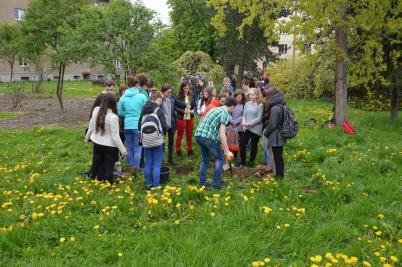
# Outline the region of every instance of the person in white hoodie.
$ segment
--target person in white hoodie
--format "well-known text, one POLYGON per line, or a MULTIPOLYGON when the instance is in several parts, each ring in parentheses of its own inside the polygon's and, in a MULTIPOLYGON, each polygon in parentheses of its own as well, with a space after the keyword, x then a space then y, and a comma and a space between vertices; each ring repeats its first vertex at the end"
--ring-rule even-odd
POLYGON ((119 150, 123 157, 127 156, 127 152, 120 138, 119 131, 119 119, 117 115, 116 97, 112 94, 107 93, 102 95, 100 106, 94 108, 85 139, 86 142, 92 141, 94 145, 93 148, 93 158, 91 170, 91 178, 96 178, 102 181, 106 180, 113 184, 113 171, 118 152, 119 150))

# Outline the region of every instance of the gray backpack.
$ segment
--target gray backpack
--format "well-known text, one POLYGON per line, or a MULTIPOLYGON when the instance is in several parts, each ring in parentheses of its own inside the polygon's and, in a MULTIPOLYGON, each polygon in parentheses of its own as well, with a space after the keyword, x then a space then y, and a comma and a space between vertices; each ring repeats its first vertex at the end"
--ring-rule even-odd
POLYGON ((287 107, 288 106, 281 105, 281 106, 283 110, 283 117, 282 124, 279 130, 283 138, 287 139, 291 139, 295 137, 297 135, 298 131, 298 123, 295 117, 294 113, 291 108, 287 107))
POLYGON ((143 116, 141 123, 141 142, 143 147, 146 148, 152 148, 157 147, 163 144, 164 142, 164 136, 161 123, 157 114, 159 107, 154 110, 154 112, 143 116))

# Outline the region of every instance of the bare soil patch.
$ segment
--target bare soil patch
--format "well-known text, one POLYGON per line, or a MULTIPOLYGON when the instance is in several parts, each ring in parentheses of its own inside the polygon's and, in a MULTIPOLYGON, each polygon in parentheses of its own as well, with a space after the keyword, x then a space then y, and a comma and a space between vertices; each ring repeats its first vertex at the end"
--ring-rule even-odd
POLYGON ((67 98, 63 101, 65 109, 63 113, 60 110, 59 104, 56 98, 39 98, 25 97, 21 106, 16 109, 11 109, 11 97, 7 94, 0 94, 0 111, 8 112, 15 111, 27 113, 27 115, 21 116, 8 120, 0 121, 0 129, 7 129, 11 128, 24 129, 29 129, 36 125, 41 125, 58 124, 67 127, 74 127, 88 122, 89 115, 94 99, 88 98, 67 98))

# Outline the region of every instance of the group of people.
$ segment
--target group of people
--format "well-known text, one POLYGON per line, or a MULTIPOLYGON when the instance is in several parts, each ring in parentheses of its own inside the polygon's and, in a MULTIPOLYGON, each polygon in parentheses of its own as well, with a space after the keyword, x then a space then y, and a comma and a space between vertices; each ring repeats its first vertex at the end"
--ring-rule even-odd
POLYGON ((118 154, 127 158, 129 174, 137 175, 142 168, 144 172, 146 189, 160 186, 160 170, 164 160, 165 144, 165 136, 167 136, 167 160, 170 165, 174 164, 173 159, 174 149, 177 157, 183 156, 182 139, 186 134, 186 155, 193 155, 194 116, 199 116, 199 123, 194 134, 201 156, 199 177, 200 181, 199 186, 210 186, 206 179, 207 170, 212 154, 215 158, 215 167, 212 188, 220 189, 222 172, 233 158, 237 167, 254 167, 260 138, 263 138, 264 163, 272 167, 276 176, 280 178, 284 177, 283 149, 286 139, 282 137, 279 131, 283 115, 282 107, 285 103, 283 94, 269 83, 267 76, 263 74, 261 81, 245 79, 242 81, 241 88, 236 90, 228 77, 223 80, 223 86, 219 91, 211 86, 206 86, 205 82, 200 76, 194 81, 182 80, 177 94, 173 97, 173 87, 169 84, 163 84, 160 90, 156 89, 152 80, 148 80, 145 74, 128 75, 127 84, 120 86, 118 96, 114 92, 114 81, 106 81, 103 93, 97 97, 91 111, 89 124, 85 139, 89 142, 93 142, 93 160, 90 173, 92 178, 113 182, 113 171, 115 164, 119 159, 118 154), (239 149, 231 150, 227 137, 229 131, 234 134, 239 149), (247 161, 247 150, 251 151, 247 161))

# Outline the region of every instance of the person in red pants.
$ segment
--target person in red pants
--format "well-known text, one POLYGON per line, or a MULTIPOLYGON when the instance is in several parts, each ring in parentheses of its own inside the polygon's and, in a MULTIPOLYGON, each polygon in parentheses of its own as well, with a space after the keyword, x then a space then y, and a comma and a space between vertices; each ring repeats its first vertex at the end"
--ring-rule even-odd
POLYGON ((194 116, 196 105, 195 101, 190 93, 190 83, 186 81, 181 83, 179 91, 175 101, 175 109, 177 117, 176 123, 177 127, 176 148, 176 155, 181 156, 182 149, 181 144, 184 133, 186 133, 187 155, 191 156, 193 154, 192 145, 192 134, 194 126, 194 116))

